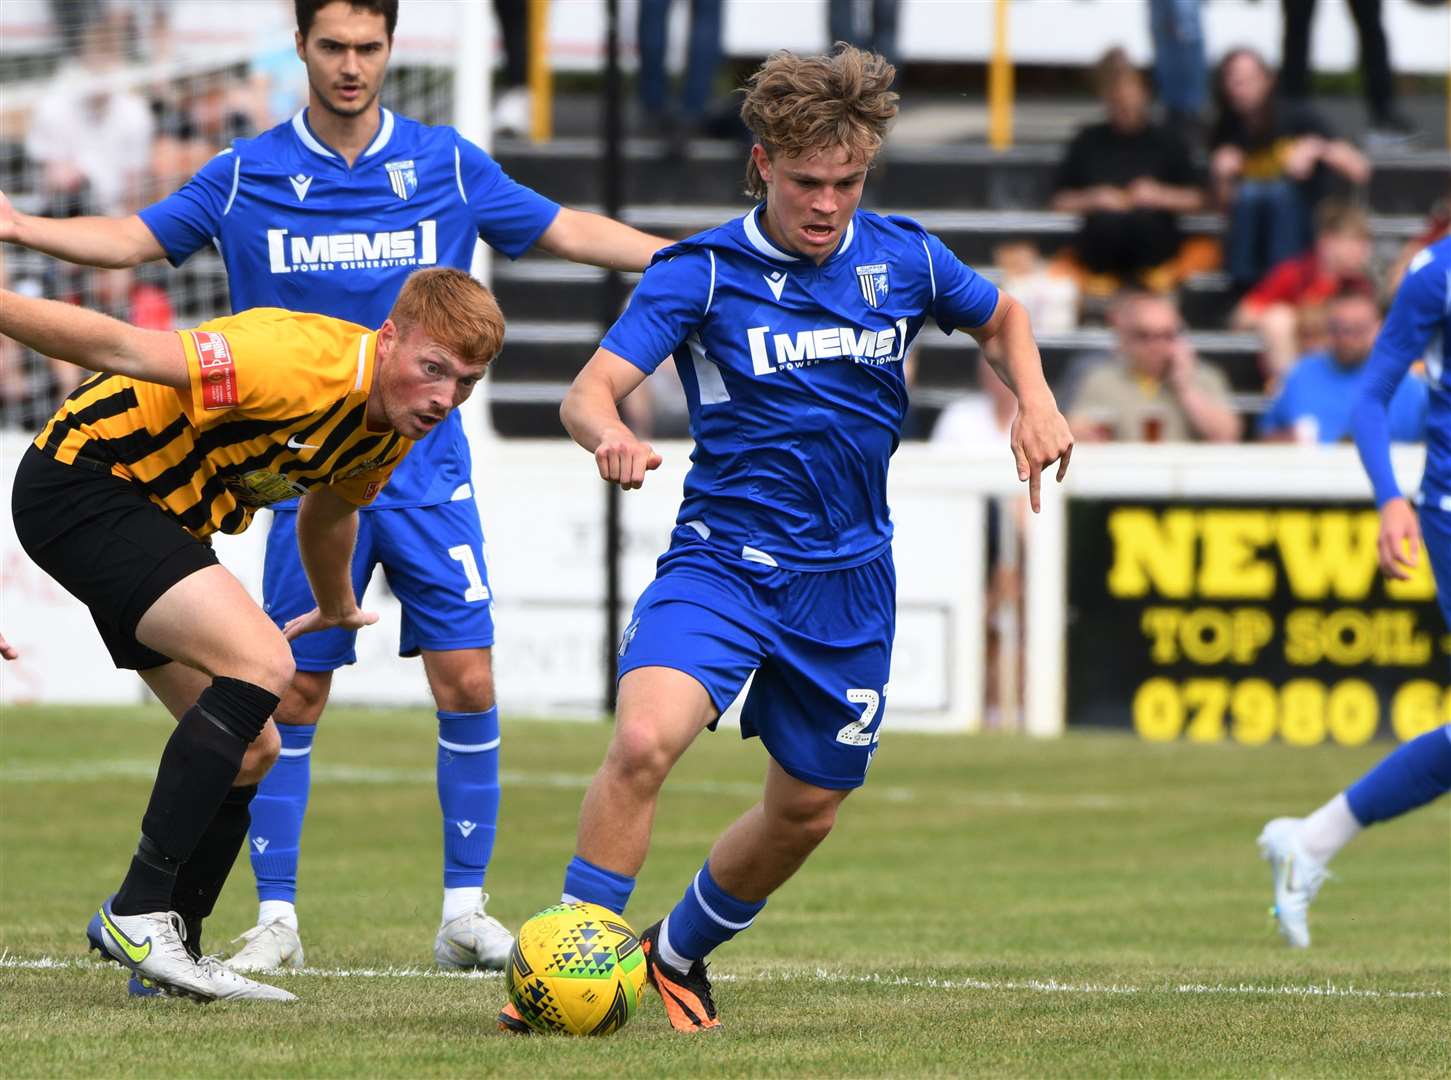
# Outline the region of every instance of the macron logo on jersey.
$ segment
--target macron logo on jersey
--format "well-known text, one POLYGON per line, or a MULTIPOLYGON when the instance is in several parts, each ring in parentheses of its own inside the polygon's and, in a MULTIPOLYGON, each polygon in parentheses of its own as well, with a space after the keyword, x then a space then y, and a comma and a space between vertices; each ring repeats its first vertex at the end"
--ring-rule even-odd
POLYGON ((902 360, 905 351, 907 319, 898 319, 893 327, 877 331, 850 327, 836 327, 772 334, 769 327, 748 327, 747 335, 754 374, 761 375, 808 366, 826 360, 850 358, 859 363, 880 363, 902 360))
POLYGON ((267 237, 270 271, 274 273, 310 272, 434 265, 437 261, 436 221, 427 220, 410 229, 369 233, 353 232, 307 236, 293 235, 286 229, 267 229, 267 237))

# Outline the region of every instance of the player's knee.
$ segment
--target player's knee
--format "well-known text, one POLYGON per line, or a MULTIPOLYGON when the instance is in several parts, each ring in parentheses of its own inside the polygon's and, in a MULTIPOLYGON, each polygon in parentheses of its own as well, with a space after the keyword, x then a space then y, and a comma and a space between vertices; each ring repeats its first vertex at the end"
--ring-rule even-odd
POLYGON ((285 695, 296 671, 295 664, 290 648, 279 633, 274 642, 252 659, 250 672, 238 676, 267 690, 281 698, 285 695))
POLYGON ((833 791, 795 797, 775 808, 775 814, 783 831, 795 836, 801 845, 813 848, 824 840, 833 829, 841 801, 839 793, 833 791))
POLYGON ((234 786, 247 786, 259 783, 265 776, 279 757, 281 746, 280 736, 273 724, 266 725, 262 732, 247 748, 234 786))
POLYGON ((662 737, 657 727, 647 721, 637 720, 631 723, 618 722, 606 762, 623 782, 644 790, 659 790, 675 760, 675 755, 662 737))
POLYGON ((291 725, 315 725, 319 720, 329 697, 331 677, 331 672, 296 671, 274 714, 277 723, 291 725))
POLYGON ((482 712, 494 707, 494 686, 491 669, 485 664, 480 664, 452 674, 446 683, 441 681, 434 687, 435 702, 440 710, 448 712, 482 712))

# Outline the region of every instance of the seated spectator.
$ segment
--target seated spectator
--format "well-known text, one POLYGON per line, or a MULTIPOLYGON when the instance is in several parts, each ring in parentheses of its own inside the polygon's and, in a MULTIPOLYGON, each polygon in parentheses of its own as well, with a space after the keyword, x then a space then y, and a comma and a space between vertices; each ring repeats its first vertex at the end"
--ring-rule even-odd
POLYGON ((1117 351, 1112 359, 1084 373, 1067 410, 1070 427, 1078 441, 1186 441, 1231 442, 1239 440, 1242 424, 1232 405, 1227 379, 1217 368, 1201 363, 1185 334, 1178 311, 1168 298, 1146 293, 1133 295, 1116 304, 1117 351))
MULTIPOLYGON (((1360 290, 1338 293, 1327 306, 1328 350, 1307 354, 1289 371, 1279 392, 1259 423, 1259 438, 1269 441, 1291 441, 1305 443, 1332 443, 1351 440, 1351 411, 1357 398, 1363 367, 1370 355, 1380 327, 1380 311, 1374 298, 1360 290)), ((1412 374, 1402 382, 1390 404, 1389 419, 1392 441, 1413 442, 1423 440, 1430 393, 1426 383, 1412 374)))
POLYGON ((1408 264, 1419 252, 1451 234, 1451 193, 1440 198, 1433 204, 1420 233, 1406 242, 1387 270, 1382 296, 1392 298, 1398 289, 1408 264))
POLYGON ((1034 243, 1024 240, 1011 240, 994 245, 992 252, 994 264, 1003 272, 999 286, 1027 309, 1035 334, 1064 333, 1075 329, 1078 319, 1079 287, 1073 276, 1048 269, 1034 243))
POLYGON ((1055 211, 1083 215, 1075 246, 1078 261, 1091 273, 1110 275, 1122 282, 1160 288, 1173 285, 1173 280, 1151 280, 1153 271, 1174 259, 1182 242, 1176 215, 1201 209, 1204 197, 1187 148, 1175 132, 1150 120, 1148 91, 1144 79, 1119 48, 1108 53, 1097 65, 1098 92, 1104 103, 1108 119, 1080 130, 1072 139, 1058 171, 1051 206, 1055 211))
POLYGON ((1360 291, 1373 298, 1376 290, 1370 274, 1372 243, 1368 219, 1361 209, 1338 200, 1326 200, 1316 213, 1316 243, 1310 252, 1280 262, 1246 294, 1230 318, 1234 329, 1258 331, 1264 341, 1267 384, 1275 386, 1302 351, 1296 348, 1297 340, 1306 311, 1322 304, 1342 291, 1360 291))
POLYGON ((1335 174, 1359 186, 1369 181, 1370 162, 1350 143, 1337 137, 1325 121, 1302 104, 1288 105, 1275 96, 1274 78, 1264 59, 1251 48, 1232 49, 1221 61, 1214 84, 1219 111, 1210 139, 1210 168, 1216 196, 1229 217, 1225 248, 1226 267, 1237 288, 1247 289, 1272 266, 1305 252, 1311 245, 1311 215, 1335 174))

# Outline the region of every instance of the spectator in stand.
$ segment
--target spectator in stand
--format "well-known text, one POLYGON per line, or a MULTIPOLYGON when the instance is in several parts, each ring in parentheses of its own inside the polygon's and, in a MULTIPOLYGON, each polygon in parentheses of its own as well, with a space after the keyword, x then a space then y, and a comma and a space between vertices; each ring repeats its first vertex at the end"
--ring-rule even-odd
POLYGON ((529 95, 527 62, 528 50, 529 17, 526 0, 494 0, 494 11, 504 55, 504 65, 493 108, 493 126, 496 134, 524 135, 530 131, 531 100, 529 95))
POLYGON ((1351 143, 1336 137, 1327 123, 1303 105, 1289 105, 1276 98, 1274 77, 1263 58, 1251 48, 1237 48, 1224 55, 1214 82, 1219 112, 1210 139, 1210 168, 1216 196, 1229 217, 1226 241, 1226 267, 1237 288, 1246 290, 1274 265, 1304 252, 1311 246, 1311 215, 1333 175, 1363 186, 1372 172, 1368 160, 1351 143))
POLYGON ((1159 99, 1165 110, 1165 122, 1174 130, 1181 133, 1187 142, 1197 143, 1203 134, 1203 116, 1207 93, 1207 63, 1201 21, 1200 0, 1150 0, 1150 24, 1154 47, 1154 70, 1159 99))
POLYGON ((639 54, 639 93, 647 124, 652 133, 664 134, 673 152, 683 149, 684 140, 701 131, 707 122, 706 112, 721 55, 721 14, 723 0, 690 0, 688 52, 678 108, 670 106, 666 65, 668 17, 672 0, 641 0, 637 26, 637 39, 639 54))
POLYGON ((1066 412, 1071 430, 1078 441, 1233 442, 1239 439, 1243 424, 1232 406, 1227 378, 1217 368, 1201 363, 1185 334, 1178 310, 1169 298, 1147 293, 1132 294, 1116 304, 1117 353, 1111 360, 1084 373, 1066 412))
MULTIPOLYGON (((1285 377, 1284 384, 1259 423, 1259 437, 1264 440, 1309 443, 1333 443, 1351 440, 1351 412, 1358 398, 1364 369, 1380 327, 1380 310, 1374 297, 1362 291, 1346 290, 1333 297, 1327 306, 1330 345, 1327 351, 1304 355, 1285 377)), ((1430 394, 1426 383, 1412 373, 1400 384, 1389 406, 1389 428, 1392 442, 1415 442, 1423 440, 1430 394)))
POLYGON ((1323 304, 1331 297, 1343 291, 1359 291, 1374 298, 1376 291, 1371 275, 1372 242, 1368 218, 1360 208, 1338 200, 1327 200, 1317 210, 1315 245, 1308 253, 1281 262, 1247 293, 1230 317, 1233 328, 1258 332, 1263 340, 1267 384, 1276 386, 1300 352, 1297 346, 1307 310, 1323 304))
POLYGON ((1435 201, 1428 215, 1422 232, 1405 243, 1386 273, 1384 296, 1393 297, 1399 287, 1409 263, 1421 251, 1451 234, 1451 193, 1435 201))
POLYGON ((1181 238, 1176 215, 1201 209, 1204 196, 1186 146, 1171 129, 1150 121, 1148 91, 1143 78, 1121 49, 1112 49, 1096 66, 1097 90, 1106 107, 1107 120, 1081 129, 1072 139, 1058 171, 1051 206, 1055 211, 1083 215, 1075 246, 1078 261, 1092 274, 1114 276, 1118 281, 1162 289, 1175 283, 1166 265, 1178 254, 1181 238))
MULTIPOLYGON (((1369 145, 1387 147, 1405 144, 1415 136, 1415 126, 1395 107, 1395 91, 1389 52, 1381 17, 1381 0, 1348 0, 1358 34, 1362 88, 1370 114, 1369 145)), ((1303 100, 1308 96, 1308 68, 1311 23, 1317 0, 1281 0, 1284 12, 1281 87, 1286 99, 1303 100)))
POLYGON ((1079 286, 1072 274, 1058 272, 1046 265, 1036 246, 1028 240, 1007 240, 994 245, 992 250, 993 262, 1001 272, 1000 288, 1022 304, 1027 311, 1036 335, 1071 332, 1076 327, 1078 320, 1079 286))
POLYGON ((883 55, 900 70, 900 54, 897 49, 897 36, 899 0, 829 0, 828 24, 829 48, 834 42, 845 41, 857 47, 883 55))

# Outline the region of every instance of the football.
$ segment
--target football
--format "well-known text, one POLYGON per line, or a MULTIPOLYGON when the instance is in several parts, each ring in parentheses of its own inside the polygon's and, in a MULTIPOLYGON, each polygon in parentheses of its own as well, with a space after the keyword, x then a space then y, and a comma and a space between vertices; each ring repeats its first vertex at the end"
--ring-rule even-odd
POLYGON ((541 910, 520 927, 507 972, 508 995, 523 1019, 537 1032, 597 1036, 611 1034, 625 1025, 636 1010, 646 981, 646 961, 637 936, 621 917, 597 904, 563 903, 541 910))

